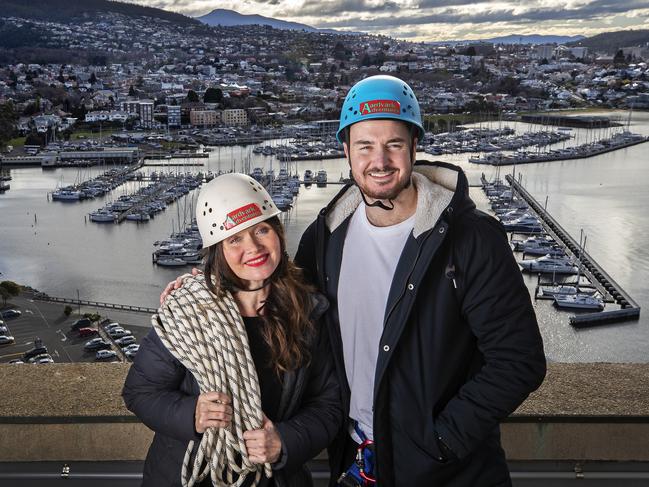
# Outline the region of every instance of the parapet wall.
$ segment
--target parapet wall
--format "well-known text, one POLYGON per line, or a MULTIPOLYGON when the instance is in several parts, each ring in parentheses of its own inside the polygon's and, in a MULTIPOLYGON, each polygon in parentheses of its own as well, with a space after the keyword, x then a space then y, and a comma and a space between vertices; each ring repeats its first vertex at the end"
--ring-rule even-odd
MULTIPOLYGON (((109 461, 144 460, 153 433, 124 407, 120 393, 129 365, 120 363, 92 364, 74 364, 24 365, 0 365, 0 375, 3 379, 0 394, 0 462, 63 461, 109 461)), ((649 364, 565 364, 549 363, 546 381, 502 426, 502 440, 509 459, 515 461, 649 461, 649 364)))

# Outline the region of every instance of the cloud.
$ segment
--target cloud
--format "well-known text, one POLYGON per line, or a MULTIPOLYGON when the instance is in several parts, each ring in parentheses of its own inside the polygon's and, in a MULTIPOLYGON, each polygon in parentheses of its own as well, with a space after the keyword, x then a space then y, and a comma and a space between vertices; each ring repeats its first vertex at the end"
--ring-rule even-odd
MULTIPOLYGON (((573 20, 582 22, 586 20, 598 19, 602 21, 616 14, 628 14, 637 9, 642 9, 649 6, 649 0, 595 0, 587 4, 565 5, 558 5, 552 1, 548 7, 541 4, 521 7, 514 2, 506 3, 499 2, 487 3, 483 2, 469 7, 432 9, 428 14, 418 11, 396 16, 360 16, 360 18, 342 18, 322 21, 317 25, 321 27, 338 28, 369 29, 430 24, 482 24, 504 22, 521 25, 552 20, 557 21, 573 20)), ((437 0, 432 3, 444 3, 437 0)))
POLYGON ((316 0, 305 0, 300 4, 285 12, 288 15, 293 15, 300 16, 305 15, 321 17, 323 16, 340 15, 346 13, 378 13, 398 11, 402 6, 394 1, 348 0, 328 0, 324 1, 316 0))

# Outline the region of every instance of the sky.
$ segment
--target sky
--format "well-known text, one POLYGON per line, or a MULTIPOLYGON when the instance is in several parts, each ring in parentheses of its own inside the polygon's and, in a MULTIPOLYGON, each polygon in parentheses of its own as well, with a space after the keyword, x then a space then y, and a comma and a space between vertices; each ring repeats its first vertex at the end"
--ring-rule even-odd
POLYGON ((206 14, 217 8, 231 9, 243 14, 260 14, 278 19, 303 23, 314 27, 381 34, 412 41, 430 41, 480 39, 514 34, 577 35, 591 36, 601 32, 635 29, 649 29, 649 0, 385 0, 131 0, 126 1, 177 12, 194 17, 206 14))

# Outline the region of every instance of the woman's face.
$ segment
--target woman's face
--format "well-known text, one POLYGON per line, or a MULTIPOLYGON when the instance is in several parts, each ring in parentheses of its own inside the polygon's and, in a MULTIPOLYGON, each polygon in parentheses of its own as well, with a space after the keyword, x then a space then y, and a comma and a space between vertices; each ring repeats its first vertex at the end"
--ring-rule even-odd
POLYGON ((241 231, 223 241, 223 253, 226 261, 233 273, 243 281, 247 281, 249 290, 262 286, 263 281, 271 276, 281 261, 281 246, 279 237, 270 224, 263 222, 241 231))

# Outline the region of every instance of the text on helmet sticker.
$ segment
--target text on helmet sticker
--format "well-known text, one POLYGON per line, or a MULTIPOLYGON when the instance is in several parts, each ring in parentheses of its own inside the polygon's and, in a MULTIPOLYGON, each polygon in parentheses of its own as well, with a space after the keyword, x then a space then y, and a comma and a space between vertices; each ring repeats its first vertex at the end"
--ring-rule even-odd
POLYGON ((254 218, 261 216, 262 212, 258 205, 254 203, 250 203, 227 214, 226 219, 223 225, 226 230, 230 230, 238 225, 243 223, 254 218))
POLYGON ((383 113, 400 114, 400 102, 393 100, 370 100, 372 101, 367 101, 360 104, 359 109, 361 115, 367 115, 377 113, 383 113))

